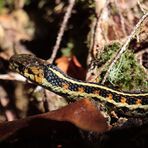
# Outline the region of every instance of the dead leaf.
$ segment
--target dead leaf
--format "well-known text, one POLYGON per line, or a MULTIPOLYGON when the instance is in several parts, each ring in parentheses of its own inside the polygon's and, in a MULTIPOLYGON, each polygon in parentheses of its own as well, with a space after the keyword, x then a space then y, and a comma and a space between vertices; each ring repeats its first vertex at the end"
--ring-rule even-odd
POLYGON ((85 80, 86 76, 86 71, 79 62, 75 56, 74 55, 69 63, 69 66, 67 72, 68 75, 79 80, 85 80))
POLYGON ((65 73, 67 73, 67 71, 69 64, 69 58, 67 56, 63 56, 59 58, 55 61, 55 62, 60 69, 65 73))
POLYGON ((58 59, 56 61, 57 66, 65 73, 66 73, 70 76, 77 79, 81 80, 85 80, 86 75, 86 71, 79 62, 77 58, 75 57, 77 56, 72 56, 71 58, 65 57, 67 56, 63 56, 58 59))
MULTIPOLYGON (((9 122, 5 122, 0 124, 0 139, 3 140, 10 137, 16 135, 16 136, 21 132, 19 131, 23 130, 21 135, 26 134, 26 136, 31 136, 35 134, 47 134, 46 132, 52 131, 56 129, 57 130, 61 131, 64 127, 62 126, 65 126, 65 122, 71 123, 80 128, 87 131, 92 131, 100 133, 104 132, 110 129, 109 124, 108 126, 107 121, 100 112, 92 103, 89 99, 84 99, 70 104, 69 105, 58 110, 53 111, 42 114, 37 115, 23 119, 13 121, 9 122), (35 131, 26 133, 27 129, 35 131)), ((66 130, 67 126, 64 130, 66 130)))

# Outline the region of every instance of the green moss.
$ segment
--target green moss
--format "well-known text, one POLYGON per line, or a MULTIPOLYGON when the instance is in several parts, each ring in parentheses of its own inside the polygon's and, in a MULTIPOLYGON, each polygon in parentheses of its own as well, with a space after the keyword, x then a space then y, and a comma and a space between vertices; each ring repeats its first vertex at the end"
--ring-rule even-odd
POLYGON ((148 77, 143 70, 136 60, 134 55, 135 54, 128 50, 121 56, 121 57, 117 63, 118 64, 115 64, 110 72, 108 79, 110 83, 114 84, 112 85, 117 85, 120 89, 125 90, 147 90, 148 88, 148 80, 147 82, 148 77))
MULTIPOLYGON (((108 77, 105 83, 113 85, 113 86, 125 91, 133 90, 134 91, 138 91, 142 90, 147 91, 148 87, 148 77, 142 68, 136 60, 135 57, 134 53, 130 50, 128 50, 124 53, 123 53, 121 57, 113 67, 110 72, 108 77)), ((98 67, 100 67, 104 66, 102 71, 101 73, 100 80, 102 80, 103 79, 105 74, 107 71, 110 64, 110 62, 116 54, 119 49, 120 49, 121 45, 118 43, 112 43, 114 44, 105 47, 104 50, 104 51, 98 59, 98 67), (104 65, 105 63, 105 67, 104 65)))
POLYGON ((104 51, 103 52, 98 60, 99 62, 98 61, 99 66, 102 66, 104 64, 113 57, 115 53, 119 50, 120 46, 121 46, 120 43, 116 42, 118 43, 114 43, 110 45, 108 45, 104 47, 104 51))

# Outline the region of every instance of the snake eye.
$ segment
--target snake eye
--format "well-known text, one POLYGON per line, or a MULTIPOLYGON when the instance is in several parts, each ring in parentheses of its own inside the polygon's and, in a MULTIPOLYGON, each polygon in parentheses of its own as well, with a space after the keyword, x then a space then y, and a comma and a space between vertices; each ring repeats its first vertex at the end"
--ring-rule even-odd
POLYGON ((34 73, 30 67, 28 68, 26 68, 25 71, 27 71, 28 74, 34 74, 34 73))

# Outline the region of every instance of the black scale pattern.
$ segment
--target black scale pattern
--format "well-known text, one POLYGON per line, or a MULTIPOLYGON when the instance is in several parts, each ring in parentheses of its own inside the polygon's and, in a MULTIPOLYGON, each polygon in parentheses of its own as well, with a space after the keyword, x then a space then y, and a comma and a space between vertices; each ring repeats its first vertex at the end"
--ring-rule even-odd
MULTIPOLYGON (((72 91, 78 91, 78 88, 83 88, 86 93, 93 93, 93 92, 98 90, 99 92, 98 96, 99 95, 103 97, 108 97, 109 94, 112 94, 113 96, 113 100, 116 102, 121 102, 121 98, 124 97, 126 98, 126 101, 129 105, 136 104, 137 98, 128 96, 122 96, 118 94, 111 92, 107 91, 109 90, 95 88, 95 87, 84 86, 82 85, 74 84, 70 82, 60 78, 55 74, 51 71, 50 70, 48 67, 49 67, 56 70, 57 71, 58 71, 64 75, 64 77, 66 77, 73 80, 81 82, 83 81, 77 80, 76 80, 68 76, 60 70, 60 69, 53 65, 49 64, 50 65, 46 65, 46 67, 44 71, 45 71, 44 73, 45 77, 53 86, 57 86, 62 87, 63 84, 67 84, 69 85, 68 89, 72 91)), ((141 97, 137 99, 142 99, 142 104, 144 105, 148 104, 148 98, 142 97, 141 97)), ((96 83, 91 83, 94 84, 96 83)), ((85 83, 84 81, 83 83, 85 83)))

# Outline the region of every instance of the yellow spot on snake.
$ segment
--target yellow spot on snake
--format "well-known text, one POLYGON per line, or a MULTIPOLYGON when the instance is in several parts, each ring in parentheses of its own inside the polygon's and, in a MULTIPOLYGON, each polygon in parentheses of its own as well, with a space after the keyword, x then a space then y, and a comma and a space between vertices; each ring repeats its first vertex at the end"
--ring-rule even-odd
POLYGON ((125 97, 121 97, 121 101, 120 99, 121 103, 126 103, 126 98, 125 97))
POLYGON ((106 97, 110 100, 114 99, 113 98, 112 94, 108 94, 108 97, 106 97))
POLYGON ((36 75, 40 73, 40 69, 37 67, 30 67, 30 69, 32 72, 32 73, 36 75))
POLYGON ((95 90, 94 92, 93 90, 93 94, 95 94, 99 95, 100 91, 99 90, 95 90))
POLYGON ((78 90, 78 91, 82 93, 85 92, 83 87, 79 87, 78 90))
POLYGON ((137 99, 136 102, 137 106, 139 103, 139 105, 143 102, 139 99, 137 99))
POLYGON ((64 89, 68 89, 69 85, 70 84, 64 83, 63 82, 62 86, 64 89))
POLYGON ((42 84, 43 80, 43 77, 41 76, 36 75, 35 74, 34 79, 37 83, 42 84))
POLYGON ((24 72, 24 74, 27 74, 28 73, 28 69, 25 69, 24 72))

